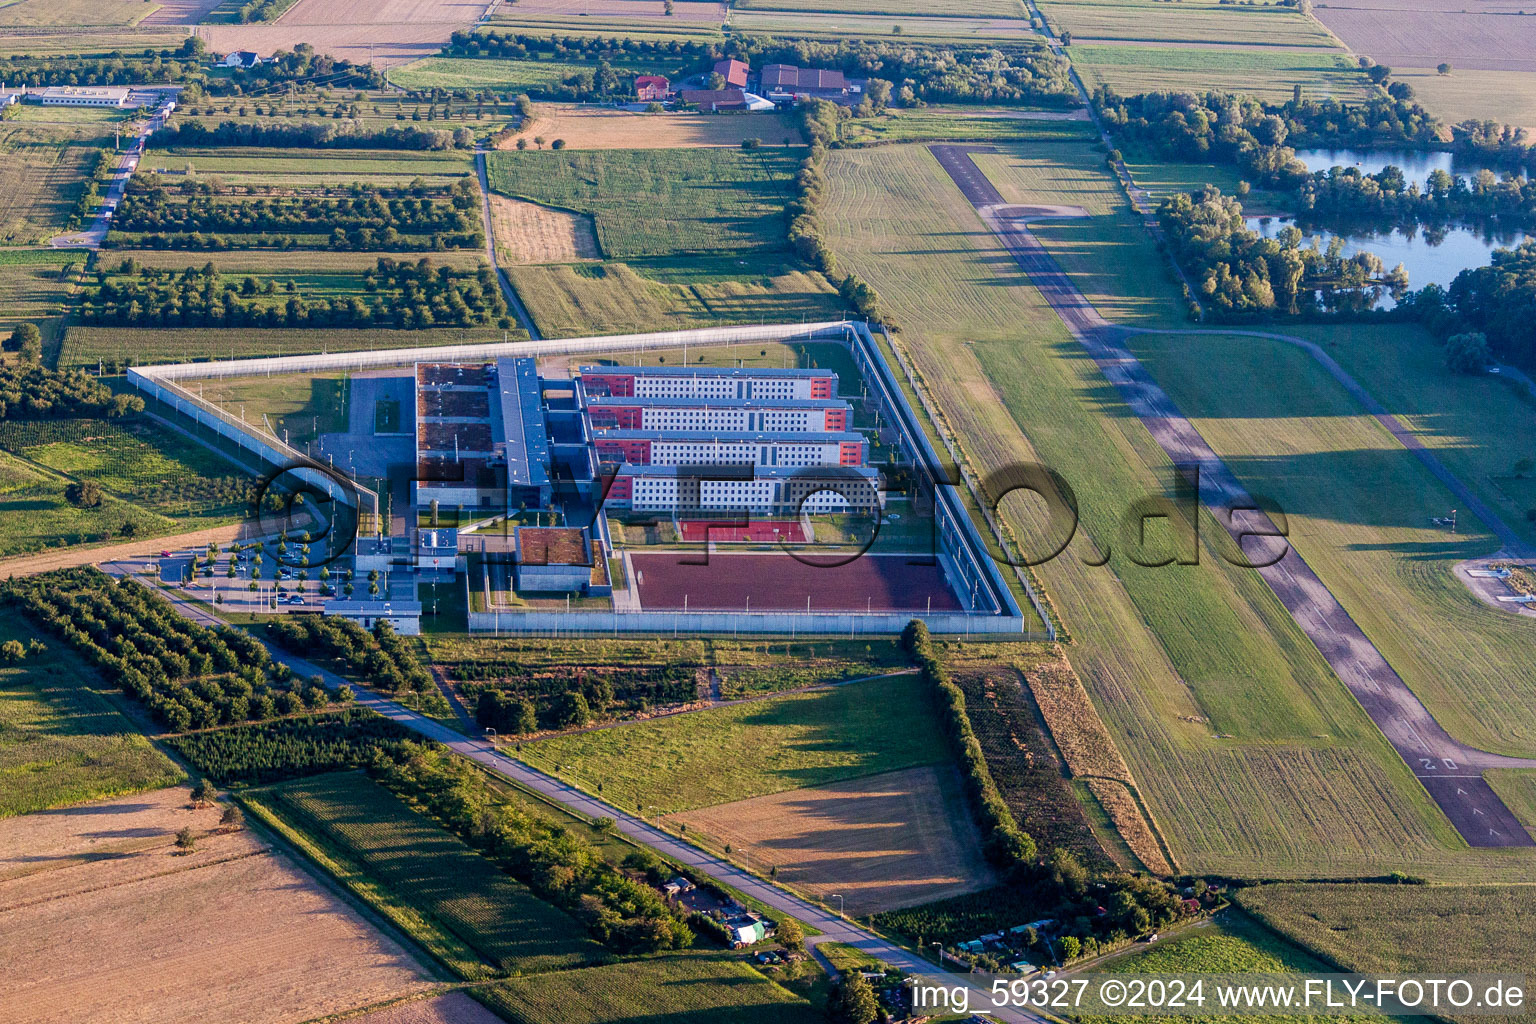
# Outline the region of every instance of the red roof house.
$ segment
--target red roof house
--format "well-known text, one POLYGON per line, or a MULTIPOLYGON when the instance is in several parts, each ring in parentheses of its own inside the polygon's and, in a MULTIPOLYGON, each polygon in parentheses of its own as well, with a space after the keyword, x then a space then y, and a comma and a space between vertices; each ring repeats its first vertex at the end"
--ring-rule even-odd
POLYGON ((725 80, 727 87, 746 88, 749 67, 746 63, 733 59, 717 61, 713 69, 715 73, 720 74, 725 80))
POLYGON ((634 84, 638 99, 643 102, 660 101, 667 99, 670 95, 670 85, 668 80, 665 76, 655 75, 642 75, 636 77, 634 84))

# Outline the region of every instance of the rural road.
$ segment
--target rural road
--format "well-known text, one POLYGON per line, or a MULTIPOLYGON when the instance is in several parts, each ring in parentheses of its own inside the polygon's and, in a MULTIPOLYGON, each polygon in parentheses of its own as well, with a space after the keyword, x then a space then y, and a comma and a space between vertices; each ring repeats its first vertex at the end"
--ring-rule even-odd
POLYGON ((100 249, 109 228, 111 219, 126 190, 127 185, 137 168, 148 138, 154 131, 163 126, 170 112, 171 100, 161 105, 140 130, 133 144, 125 151, 113 173, 110 186, 99 213, 90 227, 83 231, 54 237, 50 243, 54 248, 79 248, 100 249))
MULTIPOLYGON (((610 817, 618 831, 638 843, 754 899, 768 907, 795 918, 821 933, 807 938, 808 946, 828 941, 850 945, 908 974, 968 989, 973 1007, 991 1007, 991 991, 970 975, 945 971, 910 951, 742 869, 697 848, 643 820, 495 749, 490 743, 470 737, 367 690, 357 688, 355 702, 478 763, 494 773, 534 791, 586 818, 610 817)), ((342 677, 270 644, 272 658, 304 677, 319 676, 331 689, 350 683, 342 677)), ((187 619, 210 628, 227 624, 206 608, 185 599, 173 591, 159 591, 187 619)), ((1006 1007, 988 1013, 989 1018, 1021 1024, 1048 1024, 1045 1018, 1026 1010, 1006 1007)), ((108 563, 100 567, 115 578, 130 575, 138 566, 131 563, 108 563)))
POLYGON ((482 197, 482 214, 484 235, 486 242, 486 253, 508 304, 532 340, 541 340, 542 337, 523 303, 497 260, 491 212, 486 153, 483 145, 477 143, 475 151, 475 164, 482 197))
MULTIPOLYGON (((1257 571, 1471 847, 1534 846, 1536 842, 1483 778, 1482 771, 1495 767, 1536 767, 1536 761, 1487 753, 1457 741, 1445 731, 1292 546, 1287 543, 1281 559, 1257 571)), ((1252 545, 1243 546, 1243 534, 1275 529, 1237 479, 1135 357, 1120 342, 1132 332, 1104 319, 1021 221, 1007 218, 1010 207, 969 156, 974 147, 935 144, 930 150, 1091 358, 1175 465, 1199 467, 1199 496, 1238 544, 1260 561, 1252 545)), ((1435 458, 1420 446, 1414 449, 1422 461, 1435 458)))

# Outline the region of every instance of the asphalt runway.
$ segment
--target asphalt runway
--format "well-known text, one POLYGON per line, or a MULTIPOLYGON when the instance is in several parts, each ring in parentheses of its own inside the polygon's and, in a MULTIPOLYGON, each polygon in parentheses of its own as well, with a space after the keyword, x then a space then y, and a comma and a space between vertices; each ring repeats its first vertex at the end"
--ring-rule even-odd
MULTIPOLYGON (((1257 570, 1464 839, 1473 847, 1534 846, 1532 837, 1483 778, 1482 772, 1493 767, 1536 767, 1536 759, 1513 758, 1477 750, 1450 737, 1297 552, 1287 544, 1284 555, 1272 565, 1257 570)), ((1199 466, 1199 496, 1240 546, 1242 532, 1274 527, 1264 514, 1250 511, 1255 504, 1230 470, 1122 342, 1130 332, 1107 321, 1097 312, 1020 220, 1008 219, 1009 206, 970 158, 970 152, 995 152, 994 147, 936 145, 928 147, 987 225, 996 233, 1034 286, 1062 319, 1128 406, 1175 464, 1199 466)))

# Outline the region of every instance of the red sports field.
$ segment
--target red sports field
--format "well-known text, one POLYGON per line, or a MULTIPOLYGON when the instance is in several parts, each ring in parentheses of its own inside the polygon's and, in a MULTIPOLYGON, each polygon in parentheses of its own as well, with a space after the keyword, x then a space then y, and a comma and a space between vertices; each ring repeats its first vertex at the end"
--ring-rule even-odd
POLYGON ((630 555, 642 607, 647 610, 718 610, 805 611, 819 612, 862 611, 893 612, 960 611, 960 604, 947 585, 938 564, 910 564, 923 556, 905 555, 863 555, 846 564, 833 567, 809 565, 789 554, 708 554, 708 564, 688 564, 706 560, 703 552, 655 552, 630 555))
POLYGON ((797 520, 787 521, 754 521, 746 523, 722 521, 685 521, 680 523, 680 536, 683 541, 694 543, 708 541, 716 543, 804 543, 808 540, 802 524, 797 520))

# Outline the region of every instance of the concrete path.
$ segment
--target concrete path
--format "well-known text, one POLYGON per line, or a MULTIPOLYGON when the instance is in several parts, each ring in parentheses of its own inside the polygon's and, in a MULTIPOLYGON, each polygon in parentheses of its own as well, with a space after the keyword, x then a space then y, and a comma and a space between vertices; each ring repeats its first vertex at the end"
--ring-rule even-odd
MULTIPOLYGON (((1536 767, 1536 761, 1487 753, 1458 742, 1443 729, 1292 546, 1287 544, 1279 561, 1257 570, 1470 846, 1536 846, 1533 839, 1482 777, 1483 770, 1494 767, 1536 767)), ((1007 203, 971 160, 967 147, 934 145, 930 149, 1049 304, 1054 309, 1125 402, 1176 465, 1198 467, 1200 497, 1233 538, 1256 561, 1262 561, 1253 545, 1243 545, 1243 531, 1274 530, 1234 475, 1141 364, 1121 343, 1131 332, 1104 319, 1021 221, 1006 218, 1007 203)), ((1434 459, 1422 446, 1416 450, 1422 459, 1434 459)))
POLYGON ((493 268, 506 300, 531 340, 541 340, 542 337, 528 312, 497 259, 491 212, 486 153, 483 145, 477 143, 475 151, 475 162, 482 198, 482 216, 487 258, 493 268))

